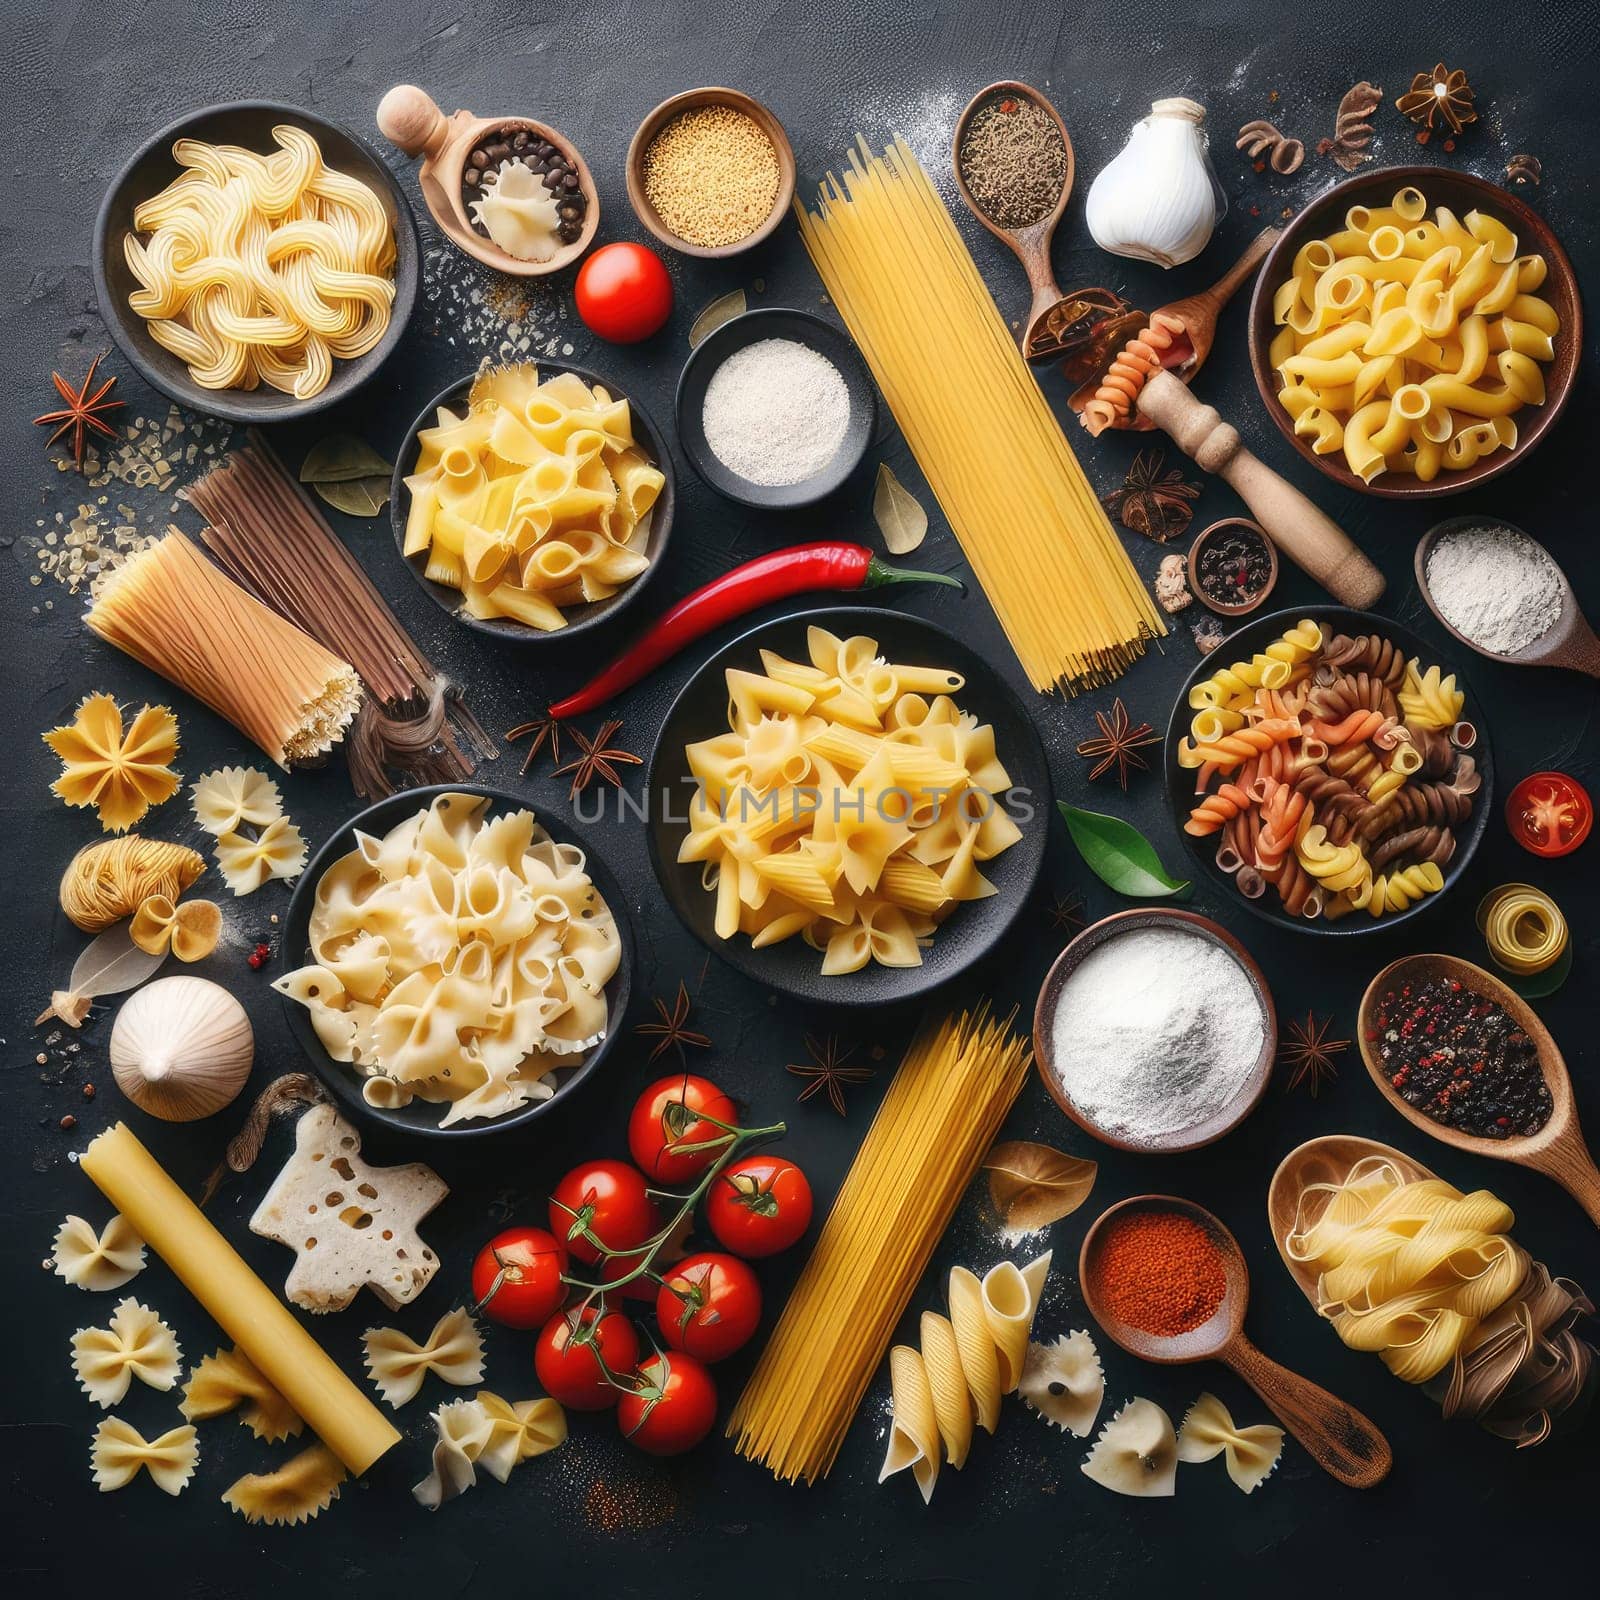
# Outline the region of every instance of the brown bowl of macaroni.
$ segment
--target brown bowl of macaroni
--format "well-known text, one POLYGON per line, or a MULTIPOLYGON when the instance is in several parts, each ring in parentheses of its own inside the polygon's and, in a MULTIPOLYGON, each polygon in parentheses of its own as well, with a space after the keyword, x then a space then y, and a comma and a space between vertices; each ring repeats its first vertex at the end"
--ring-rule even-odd
POLYGON ((1507 470, 1551 431, 1570 393, 1582 347, 1582 311, 1572 267, 1550 227, 1518 197, 1479 177, 1436 167, 1413 166, 1370 170, 1339 184, 1309 205, 1285 228, 1257 278, 1251 305, 1250 350, 1254 375, 1268 414, 1303 457, 1346 488, 1387 498, 1431 498, 1461 492, 1507 470))

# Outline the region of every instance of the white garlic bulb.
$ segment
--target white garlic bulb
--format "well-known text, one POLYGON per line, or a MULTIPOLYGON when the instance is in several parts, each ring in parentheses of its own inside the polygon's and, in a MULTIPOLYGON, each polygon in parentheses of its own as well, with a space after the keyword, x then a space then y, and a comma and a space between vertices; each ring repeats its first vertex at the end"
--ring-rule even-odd
POLYGON ((174 976, 154 981, 135 993, 119 1011, 110 1039, 109 1058, 118 1087, 138 1108, 166 1121, 186 1122, 212 1115, 230 1103, 245 1085, 253 1059, 253 1033, 245 1010, 234 997, 216 983, 190 976, 174 976))
POLYGON ((1125 147, 1095 178, 1086 202, 1086 222, 1096 243, 1112 254, 1151 261, 1168 268, 1187 262, 1202 252, 1227 205, 1209 164, 1203 125, 1205 107, 1185 98, 1154 101, 1150 115, 1136 125, 1125 147))

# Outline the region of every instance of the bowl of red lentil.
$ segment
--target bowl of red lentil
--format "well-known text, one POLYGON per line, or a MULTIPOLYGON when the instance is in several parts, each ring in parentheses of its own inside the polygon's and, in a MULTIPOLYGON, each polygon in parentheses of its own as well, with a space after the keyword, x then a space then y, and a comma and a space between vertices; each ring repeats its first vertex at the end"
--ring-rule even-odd
POLYGON ((792 203, 795 179, 794 155, 784 128, 771 111, 750 96, 730 88, 708 87, 685 91, 662 102, 643 120, 629 147, 625 178, 630 202, 643 225, 666 246, 686 255, 717 260, 754 248, 772 233, 792 203))

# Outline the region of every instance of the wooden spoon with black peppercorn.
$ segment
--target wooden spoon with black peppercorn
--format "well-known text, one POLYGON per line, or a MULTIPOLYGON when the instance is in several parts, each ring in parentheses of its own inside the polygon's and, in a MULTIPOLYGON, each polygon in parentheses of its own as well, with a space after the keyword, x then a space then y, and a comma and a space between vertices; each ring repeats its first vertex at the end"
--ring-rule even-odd
POLYGON ((1495 976, 1472 963, 1444 954, 1419 954, 1396 960, 1377 974, 1363 996, 1358 1017, 1359 1045, 1363 1060, 1380 1093, 1408 1121, 1442 1143, 1475 1154, 1524 1166, 1550 1177, 1571 1193, 1596 1225, 1600 1225, 1600 1172, 1587 1146, 1577 1118, 1569 1073, 1560 1049, 1531 1006, 1495 976), (1551 1103, 1549 1114, 1533 1133, 1496 1137, 1451 1127, 1410 1104, 1391 1082, 1391 1070, 1382 1058, 1382 1031, 1377 1022, 1385 997, 1409 985, 1416 991, 1434 980, 1457 983, 1501 1007, 1532 1043, 1551 1103))

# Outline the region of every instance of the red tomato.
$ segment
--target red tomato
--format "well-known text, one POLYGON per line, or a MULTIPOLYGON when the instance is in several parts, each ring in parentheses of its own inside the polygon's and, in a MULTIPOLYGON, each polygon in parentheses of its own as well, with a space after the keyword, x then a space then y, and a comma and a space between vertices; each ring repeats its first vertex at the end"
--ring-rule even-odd
POLYGON ((683 1184, 700 1175, 726 1148, 725 1143, 708 1150, 693 1148, 725 1136, 719 1124, 736 1125, 737 1109, 731 1098, 706 1078, 680 1072, 656 1081, 640 1095, 629 1118, 628 1137, 630 1155, 647 1176, 659 1184, 683 1184))
POLYGON ((636 1169, 616 1160, 594 1160, 570 1169, 553 1191, 549 1208, 551 1231, 567 1245, 574 1260, 593 1265, 602 1254, 593 1239, 582 1235, 590 1232, 612 1251, 627 1249, 643 1242, 657 1229, 657 1215, 643 1176, 636 1169))
POLYGON ((690 1255, 668 1272, 656 1298, 656 1316, 663 1337, 673 1349, 683 1351, 708 1364, 727 1358, 748 1342, 759 1324, 762 1300, 760 1286, 753 1269, 735 1257, 715 1252, 690 1255))
POLYGON ((639 1389, 623 1395, 618 1405, 618 1423, 625 1438, 642 1450, 655 1456, 672 1456, 686 1452, 704 1439, 715 1423, 717 1400, 715 1383, 703 1364, 686 1354, 676 1351, 651 1356, 639 1369, 635 1379, 639 1389))
POLYGON ((607 1310, 596 1319, 596 1308, 588 1307, 580 1317, 576 1308, 556 1315, 546 1325, 536 1341, 535 1358, 536 1375, 546 1392, 561 1404, 573 1410, 596 1411, 615 1406, 624 1393, 606 1378, 607 1369, 622 1382, 635 1370, 639 1355, 639 1340, 632 1323, 620 1312, 607 1310))
POLYGON ((568 1251, 553 1234, 534 1226, 518 1226, 496 1235, 481 1249, 472 1268, 471 1291, 483 1315, 504 1326, 524 1330, 542 1327, 561 1306, 568 1288, 561 1280, 568 1267, 568 1251))
POLYGON ((575 284, 575 301, 580 317, 591 331, 610 342, 627 344, 642 341, 657 332, 666 321, 673 307, 673 283, 658 255, 638 243, 613 242, 593 251, 580 267, 575 284))
POLYGON ((1588 836, 1593 823, 1593 807, 1586 791, 1573 779, 1559 772, 1545 771, 1526 778, 1514 788, 1507 802, 1507 822, 1516 841, 1536 856, 1547 858, 1563 856, 1578 848, 1588 836))
POLYGON ((799 1168, 782 1157, 758 1154, 731 1163, 713 1182, 706 1198, 707 1223, 720 1243, 746 1258, 761 1258, 789 1248, 804 1234, 812 1214, 813 1203, 809 1183, 799 1168))

